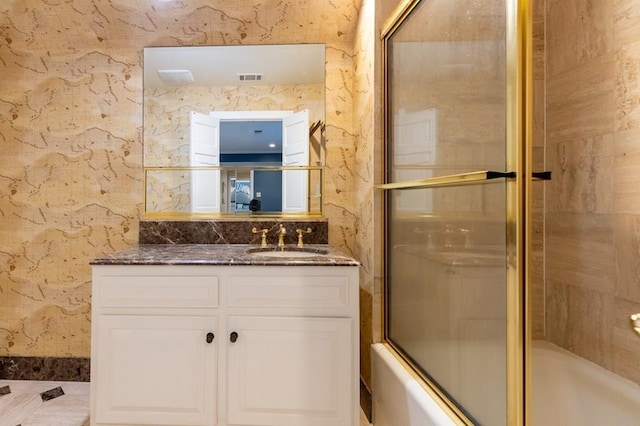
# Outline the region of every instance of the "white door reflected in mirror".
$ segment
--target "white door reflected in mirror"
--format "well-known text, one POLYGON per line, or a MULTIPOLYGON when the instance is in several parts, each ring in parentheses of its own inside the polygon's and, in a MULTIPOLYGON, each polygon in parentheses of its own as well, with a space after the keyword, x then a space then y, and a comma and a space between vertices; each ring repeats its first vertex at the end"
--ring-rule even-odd
MULTIPOLYGON (((190 116, 190 167, 215 166, 220 166, 220 120, 216 117, 191 111, 190 116)), ((195 213, 212 212, 220 212, 220 170, 192 170, 191 175, 191 211, 195 213)))
MULTIPOLYGON (((309 113, 307 109, 283 119, 283 166, 309 166, 309 113)), ((287 213, 296 212, 306 212, 308 209, 308 174, 306 170, 302 171, 297 171, 283 170, 282 189, 282 211, 287 213)))
MULTIPOLYGON (((221 122, 241 121, 264 122, 280 121, 282 126, 281 139, 274 144, 282 147, 280 165, 290 167, 310 165, 309 138, 309 110, 304 110, 296 113, 289 111, 213 111, 208 115, 193 111, 190 114, 190 167, 222 166, 229 165, 221 161, 222 146, 221 137, 221 122)), ((265 180, 264 184, 272 187, 265 189, 272 193, 276 192, 281 193, 281 211, 288 213, 303 213, 309 211, 308 195, 308 185, 309 179, 307 170, 253 171, 245 187, 250 193, 241 195, 248 199, 239 206, 237 189, 232 180, 237 183, 236 176, 230 176, 228 186, 222 183, 220 170, 192 170, 191 175, 191 211, 195 213, 220 212, 223 205, 225 211, 250 211, 249 203, 254 202, 253 207, 259 210, 263 200, 261 180, 265 180), (224 200, 230 200, 228 207, 224 200), (278 184, 279 189, 272 186, 278 184), (278 174, 275 180, 273 174, 278 174)), ((246 148, 231 147, 235 141, 226 141, 227 150, 242 155, 246 149, 248 153, 255 153, 258 148, 248 143, 246 148)), ((261 165, 260 160, 253 160, 248 166, 274 165, 271 161, 261 165)))

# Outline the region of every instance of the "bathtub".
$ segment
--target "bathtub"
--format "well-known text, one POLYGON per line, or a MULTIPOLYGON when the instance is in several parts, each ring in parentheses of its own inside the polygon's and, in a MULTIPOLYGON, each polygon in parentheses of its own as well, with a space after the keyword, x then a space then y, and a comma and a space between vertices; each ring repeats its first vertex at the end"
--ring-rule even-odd
POLYGON ((373 425, 381 426, 454 426, 455 424, 447 413, 436 401, 415 379, 394 355, 382 344, 374 344, 372 352, 373 396, 373 425))
POLYGON ((544 341, 535 341, 532 346, 533 420, 534 425, 565 426, 578 425, 585 426, 594 425, 636 426, 640 424, 640 386, 570 352, 544 341))
MULTIPOLYGON (((600 426, 604 425, 635 426, 640 424, 640 386, 548 342, 535 341, 532 348, 533 378, 533 424, 541 426, 600 426)), ((443 426, 454 425, 445 408, 415 380, 398 359, 382 344, 374 344, 372 354, 373 382, 373 418, 375 426, 443 426)))

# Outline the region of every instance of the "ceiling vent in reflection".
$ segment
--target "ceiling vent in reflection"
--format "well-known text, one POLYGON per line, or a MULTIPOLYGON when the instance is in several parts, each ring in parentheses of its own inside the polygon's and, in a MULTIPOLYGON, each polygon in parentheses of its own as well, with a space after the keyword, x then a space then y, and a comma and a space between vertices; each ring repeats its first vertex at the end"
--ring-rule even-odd
POLYGON ((239 81, 261 81, 263 78, 263 73, 242 73, 238 74, 239 81))
POLYGON ((190 70, 184 69, 166 69, 164 70, 158 70, 158 74, 160 78, 164 83, 171 84, 185 84, 194 82, 194 77, 190 70))

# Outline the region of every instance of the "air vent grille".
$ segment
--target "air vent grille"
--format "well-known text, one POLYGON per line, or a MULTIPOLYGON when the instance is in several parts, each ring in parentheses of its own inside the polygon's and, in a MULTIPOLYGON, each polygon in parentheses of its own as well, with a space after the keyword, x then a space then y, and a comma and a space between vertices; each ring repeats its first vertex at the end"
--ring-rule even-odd
POLYGON ((238 74, 239 81, 261 81, 263 78, 263 73, 242 73, 238 74))

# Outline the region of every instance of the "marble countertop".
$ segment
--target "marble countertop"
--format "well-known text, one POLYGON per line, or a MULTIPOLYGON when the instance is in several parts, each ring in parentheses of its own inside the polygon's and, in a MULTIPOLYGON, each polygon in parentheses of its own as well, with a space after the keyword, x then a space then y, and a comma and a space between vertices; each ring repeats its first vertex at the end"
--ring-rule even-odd
MULTIPOLYGON (((305 245, 304 250, 318 253, 308 257, 295 257, 295 252, 301 250, 294 246, 287 246, 285 250, 293 251, 292 257, 270 257, 248 252, 248 250, 261 251, 260 245, 251 244, 143 244, 132 248, 99 257, 92 261, 91 265, 232 265, 317 266, 359 266, 359 262, 336 249, 326 245, 319 245, 313 244, 305 245)), ((276 251, 276 247, 269 247, 269 251, 276 251)))

